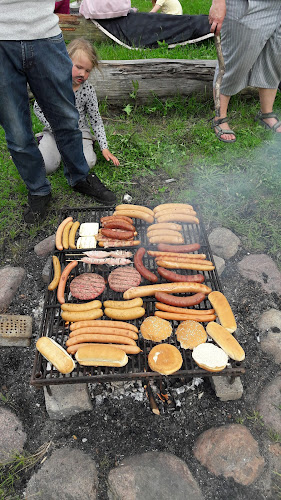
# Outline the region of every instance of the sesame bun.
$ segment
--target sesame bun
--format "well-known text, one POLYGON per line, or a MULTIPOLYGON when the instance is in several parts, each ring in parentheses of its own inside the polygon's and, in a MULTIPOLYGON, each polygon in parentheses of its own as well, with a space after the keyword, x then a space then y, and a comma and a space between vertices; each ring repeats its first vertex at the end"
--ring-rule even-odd
POLYGON ((150 352, 148 356, 148 364, 152 371, 155 371, 163 375, 169 375, 177 371, 181 368, 183 361, 180 351, 176 347, 169 344, 164 343, 153 347, 150 352))
POLYGON ((206 332, 203 326, 199 322, 192 320, 186 320, 181 322, 176 331, 177 340, 179 341, 182 348, 187 349, 193 349, 199 345, 206 342, 207 338, 206 332))
POLYGON ((192 357, 198 366, 208 371, 214 372, 218 372, 223 370, 226 366, 228 361, 228 357, 226 353, 220 348, 211 343, 204 343, 194 348, 192 353, 192 357))
POLYGON ((166 339, 171 335, 172 331, 172 327, 169 321, 163 319, 155 316, 149 316, 141 323, 140 330, 142 335, 144 339, 148 340, 152 340, 154 342, 159 342, 166 339))

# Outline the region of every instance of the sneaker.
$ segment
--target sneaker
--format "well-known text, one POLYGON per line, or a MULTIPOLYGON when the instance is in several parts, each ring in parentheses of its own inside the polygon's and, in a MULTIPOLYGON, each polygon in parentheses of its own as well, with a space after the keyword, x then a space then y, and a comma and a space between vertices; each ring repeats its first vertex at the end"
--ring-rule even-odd
POLYGON ((30 195, 30 192, 28 195, 28 202, 29 206, 25 209, 24 214, 24 220, 27 224, 31 224, 42 221, 46 217, 47 207, 51 199, 51 192, 47 195, 43 196, 37 195, 30 195))
POLYGON ((85 180, 79 182, 73 186, 74 190, 92 197, 97 201, 106 205, 114 205, 116 202, 116 197, 114 193, 106 188, 104 185, 95 174, 89 174, 85 180))

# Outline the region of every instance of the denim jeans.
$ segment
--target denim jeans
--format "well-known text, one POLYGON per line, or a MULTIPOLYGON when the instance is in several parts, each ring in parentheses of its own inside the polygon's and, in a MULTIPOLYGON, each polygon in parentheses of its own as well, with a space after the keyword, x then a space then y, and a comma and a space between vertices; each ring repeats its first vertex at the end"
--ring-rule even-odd
POLYGON ((62 34, 51 38, 26 41, 0 41, 0 124, 4 128, 8 147, 14 162, 31 195, 47 195, 50 191, 50 184, 46 177, 44 162, 33 134, 27 86, 28 82, 38 103, 51 126, 64 164, 64 172, 68 182, 72 186, 86 178, 89 172, 89 168, 83 153, 81 132, 78 127, 78 112, 75 106, 75 98, 72 86, 72 63, 67 53, 62 34))

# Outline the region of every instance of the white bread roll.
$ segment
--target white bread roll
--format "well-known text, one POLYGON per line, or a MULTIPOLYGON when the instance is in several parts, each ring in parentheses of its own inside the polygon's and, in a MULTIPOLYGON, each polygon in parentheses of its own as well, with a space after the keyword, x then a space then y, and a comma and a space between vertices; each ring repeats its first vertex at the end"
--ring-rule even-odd
POLYGON ((168 344, 163 343, 153 347, 150 352, 148 356, 148 362, 150 369, 164 375, 168 375, 174 373, 180 369, 182 365, 183 361, 182 356, 179 350, 175 346, 168 344))
POLYGON ((197 365, 202 368, 208 371, 215 372, 222 371, 226 366, 228 361, 228 357, 226 353, 220 348, 211 343, 202 343, 193 349, 192 356, 197 365))
POLYGON ((221 292, 217 291, 213 291, 207 296, 214 309, 217 315, 222 326, 228 330, 231 333, 235 332, 237 328, 237 325, 232 311, 229 303, 226 298, 221 292))
POLYGON ((100 345, 94 345, 84 345, 78 348, 75 357, 79 364, 85 366, 101 366, 120 367, 125 366, 128 362, 128 358, 125 352, 118 348, 112 345, 98 344, 100 345))
POLYGON ((59 372, 65 374, 72 372, 75 367, 74 361, 70 355, 56 342, 52 339, 48 337, 42 337, 37 340, 36 345, 37 350, 51 363, 52 363, 59 372))
POLYGON ((245 358, 245 353, 244 351, 236 339, 222 326, 215 322, 209 322, 206 328, 208 334, 226 353, 231 359, 238 361, 243 361, 245 358))

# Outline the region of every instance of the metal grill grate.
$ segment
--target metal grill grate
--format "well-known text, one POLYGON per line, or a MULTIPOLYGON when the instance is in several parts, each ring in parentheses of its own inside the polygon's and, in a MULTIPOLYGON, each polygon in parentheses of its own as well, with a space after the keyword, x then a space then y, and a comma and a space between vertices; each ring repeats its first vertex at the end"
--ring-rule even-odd
MULTIPOLYGON (((148 355, 154 343, 142 339, 141 334, 137 342, 142 351, 137 355, 130 355, 128 364, 122 368, 100 367, 82 367, 77 363, 73 372, 68 375, 61 374, 36 351, 31 381, 31 385, 40 386, 54 384, 93 382, 103 382, 115 380, 148 379, 162 379, 161 375, 155 372, 150 371, 147 360, 148 355)), ((47 336, 51 337, 64 347, 69 334, 69 328, 60 317, 60 306, 57 301, 56 292, 47 291, 44 306, 40 336, 47 336)), ((174 333, 179 323, 178 321, 172 321, 173 333, 168 341, 179 349, 183 358, 183 364, 181 370, 169 376, 178 378, 197 377, 206 377, 215 375, 226 376, 238 376, 246 372, 242 363, 232 362, 222 371, 217 373, 209 372, 199 368, 193 361, 190 350, 181 349, 174 333)), ((200 217, 200 225, 182 223, 185 244, 194 243, 201 243, 200 253, 205 253, 207 259, 213 261, 212 255, 204 226, 200 217)), ((112 214, 114 209, 106 207, 96 207, 92 208, 70 208, 62 211, 60 221, 70 215, 81 223, 86 222, 99 222, 101 217, 112 214)), ((69 283, 75 277, 84 272, 94 272, 103 276, 106 282, 109 274, 115 267, 91 265, 80 262, 72 271, 66 286, 66 296, 68 301, 79 302, 71 296, 69 289, 69 283)), ((139 219, 135 219, 135 226, 142 246, 148 249, 156 249, 156 245, 150 245, 146 234, 147 224, 139 219)), ((154 314, 155 306, 155 297, 143 297, 146 313, 144 317, 130 322, 139 328, 142 322, 146 317, 154 314)), ((56 253, 63 267, 72 259, 78 260, 84 250, 66 250, 56 253)), ((205 276, 205 283, 213 290, 222 290, 216 270, 200 272, 205 276)), ((123 300, 123 294, 112 290, 107 285, 105 291, 97 298, 103 302, 107 300, 123 300)), ((155 259, 146 253, 144 259, 145 266, 153 272, 156 272, 155 259)), ((211 308, 210 302, 206 299, 194 308, 199 310, 211 308)), ((180 270, 181 274, 194 274, 190 270, 180 270)), ((151 283, 143 279, 142 286, 151 283)), ((51 271, 50 281, 54 278, 51 271)), ((136 248, 132 248, 132 253, 136 252, 136 248)), ((166 282, 163 278, 160 282, 166 282)))

